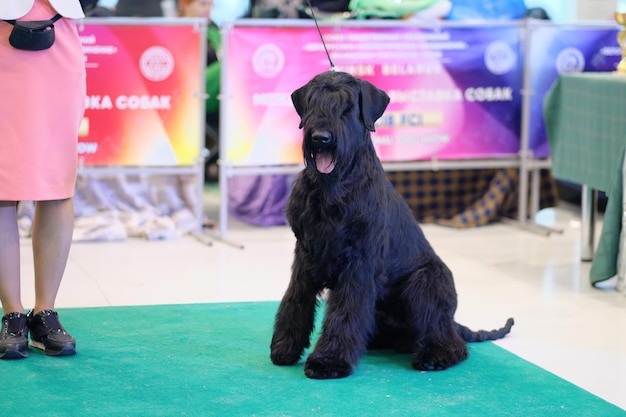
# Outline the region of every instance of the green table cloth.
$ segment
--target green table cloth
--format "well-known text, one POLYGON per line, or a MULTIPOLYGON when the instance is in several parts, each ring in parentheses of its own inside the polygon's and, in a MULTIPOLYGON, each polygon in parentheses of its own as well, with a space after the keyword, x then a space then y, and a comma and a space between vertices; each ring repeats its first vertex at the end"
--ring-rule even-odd
POLYGON ((593 259, 590 274, 591 283, 595 284, 613 277, 617 274, 620 234, 622 226, 622 196, 624 152, 626 148, 626 76, 613 73, 577 73, 561 75, 544 98, 544 116, 550 149, 553 177, 583 185, 606 192, 608 199, 600 239, 593 259))

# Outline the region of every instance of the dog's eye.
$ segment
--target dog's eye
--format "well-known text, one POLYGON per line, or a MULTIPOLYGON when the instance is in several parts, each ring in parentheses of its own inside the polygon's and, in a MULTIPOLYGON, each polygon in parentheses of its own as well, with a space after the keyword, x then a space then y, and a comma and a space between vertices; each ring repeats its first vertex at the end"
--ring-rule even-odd
POLYGON ((341 114, 341 117, 350 117, 353 111, 353 107, 346 107, 341 114))

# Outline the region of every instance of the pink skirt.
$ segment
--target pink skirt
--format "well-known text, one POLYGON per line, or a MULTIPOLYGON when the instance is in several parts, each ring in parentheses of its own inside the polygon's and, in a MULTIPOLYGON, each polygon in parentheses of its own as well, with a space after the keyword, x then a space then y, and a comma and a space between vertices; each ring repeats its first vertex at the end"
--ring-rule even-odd
MULTIPOLYGON (((7 41, 13 26, 0 20, 0 201, 43 200, 68 199, 74 195, 77 169, 77 144, 78 130, 83 116, 86 91, 86 78, 83 52, 75 22, 71 19, 62 18, 54 24, 56 39, 51 48, 41 51, 24 51, 13 48, 7 41)), ((48 20, 57 13, 46 0, 36 0, 32 10, 20 20, 48 20)))

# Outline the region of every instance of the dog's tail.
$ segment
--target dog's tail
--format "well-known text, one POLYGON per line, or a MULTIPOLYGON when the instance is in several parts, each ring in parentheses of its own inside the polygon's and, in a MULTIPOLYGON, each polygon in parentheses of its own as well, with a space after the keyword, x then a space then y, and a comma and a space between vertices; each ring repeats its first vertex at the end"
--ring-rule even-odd
POLYGON ((513 318, 509 318, 506 323, 502 328, 489 331, 485 330, 474 331, 465 326, 455 322, 457 333, 467 342, 482 342, 484 341, 500 339, 507 335, 511 330, 511 329, 514 324, 513 318))

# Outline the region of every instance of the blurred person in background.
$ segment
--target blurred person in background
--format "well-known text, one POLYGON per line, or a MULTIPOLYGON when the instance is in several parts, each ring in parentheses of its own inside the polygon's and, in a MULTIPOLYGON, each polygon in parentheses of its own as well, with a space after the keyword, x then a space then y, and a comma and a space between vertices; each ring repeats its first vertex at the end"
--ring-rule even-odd
POLYGON ((218 170, 217 165, 219 141, 219 103, 221 68, 220 60, 221 50, 221 35, 220 30, 216 24, 211 18, 211 14, 213 7, 213 0, 178 0, 178 17, 202 18, 207 20, 207 51, 205 77, 205 84, 207 97, 205 106, 206 118, 206 123, 205 146, 210 152, 206 162, 205 171, 205 181, 215 181, 218 177, 218 170))
POLYGON ((132 17, 163 17, 163 10, 161 4, 161 0, 119 0, 116 5, 115 10, 117 16, 132 17))

